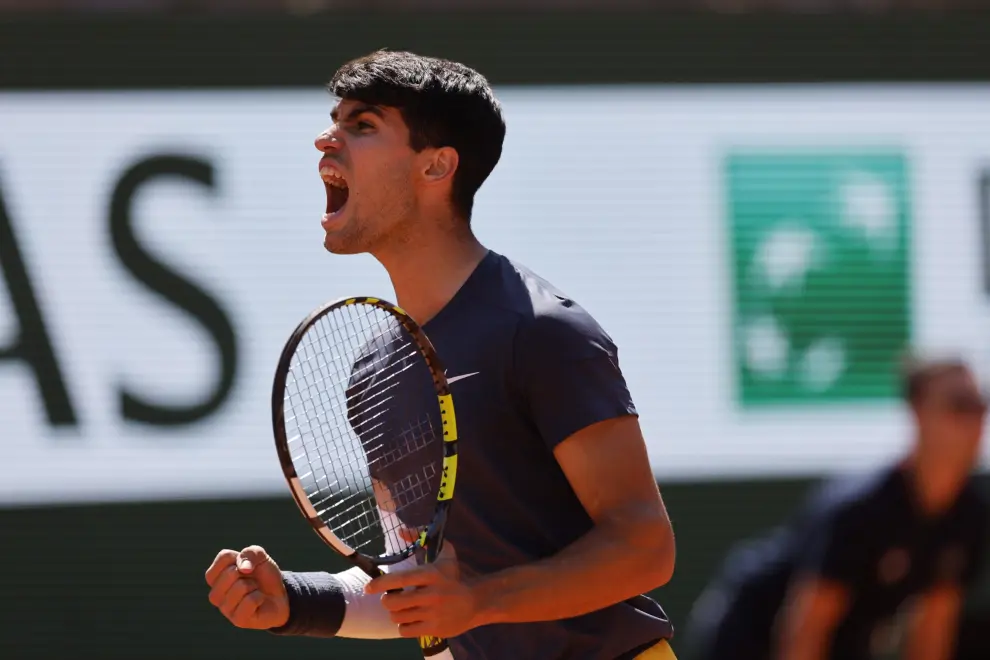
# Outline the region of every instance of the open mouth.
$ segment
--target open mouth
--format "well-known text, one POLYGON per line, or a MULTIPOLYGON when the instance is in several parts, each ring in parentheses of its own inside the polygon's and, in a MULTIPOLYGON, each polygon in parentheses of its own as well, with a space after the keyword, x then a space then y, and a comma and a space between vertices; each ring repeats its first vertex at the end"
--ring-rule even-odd
POLYGON ((349 191, 347 182, 343 175, 337 170, 330 166, 325 166, 320 169, 321 178, 324 182, 327 196, 326 215, 332 216, 340 212, 345 206, 349 196, 349 191))

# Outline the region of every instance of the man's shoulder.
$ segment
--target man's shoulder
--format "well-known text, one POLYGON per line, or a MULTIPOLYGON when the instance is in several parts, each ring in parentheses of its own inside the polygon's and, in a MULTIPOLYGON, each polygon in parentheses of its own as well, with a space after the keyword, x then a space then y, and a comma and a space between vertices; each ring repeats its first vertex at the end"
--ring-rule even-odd
POLYGON ((499 256, 501 281, 499 296, 501 306, 513 312, 518 318, 517 336, 520 340, 538 345, 555 343, 600 344, 609 347, 614 346, 612 340, 592 314, 573 298, 542 276, 523 264, 504 256, 499 256))

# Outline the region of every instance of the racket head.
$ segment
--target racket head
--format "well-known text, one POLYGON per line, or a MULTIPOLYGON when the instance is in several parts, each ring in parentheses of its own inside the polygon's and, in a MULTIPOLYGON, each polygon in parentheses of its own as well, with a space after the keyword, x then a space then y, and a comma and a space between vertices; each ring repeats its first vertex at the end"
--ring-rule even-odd
POLYGON ((304 517, 326 544, 376 577, 380 566, 395 564, 418 552, 431 562, 440 550, 457 472, 457 428, 453 403, 442 363, 424 331, 402 308, 378 297, 349 297, 320 306, 299 323, 284 346, 275 375, 272 394, 273 427, 278 458, 291 492, 304 517))

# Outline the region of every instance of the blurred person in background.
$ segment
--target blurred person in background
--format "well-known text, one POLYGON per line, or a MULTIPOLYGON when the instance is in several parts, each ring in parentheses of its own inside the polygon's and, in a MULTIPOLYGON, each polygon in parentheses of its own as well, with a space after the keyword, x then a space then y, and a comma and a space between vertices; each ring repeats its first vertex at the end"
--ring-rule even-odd
POLYGON ((987 404, 968 365, 959 360, 917 360, 909 363, 903 377, 903 390, 914 427, 913 441, 905 456, 894 463, 863 476, 831 480, 813 494, 795 518, 765 538, 746 542, 730 552, 718 576, 697 601, 687 625, 686 656, 695 660, 865 660, 901 650, 906 660, 949 660, 953 655, 965 589, 974 581, 986 554, 990 509, 977 490, 971 474, 979 459, 987 404))

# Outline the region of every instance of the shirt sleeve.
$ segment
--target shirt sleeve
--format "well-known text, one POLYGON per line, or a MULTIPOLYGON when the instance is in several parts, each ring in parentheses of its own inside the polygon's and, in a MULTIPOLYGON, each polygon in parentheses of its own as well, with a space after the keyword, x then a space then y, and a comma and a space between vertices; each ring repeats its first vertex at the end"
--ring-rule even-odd
POLYGON ((515 341, 514 370, 517 388, 521 392, 530 416, 547 446, 552 449, 576 432, 594 423, 621 416, 638 414, 619 365, 617 347, 606 333, 586 312, 575 306, 562 307, 552 312, 538 315, 520 324, 515 341))

